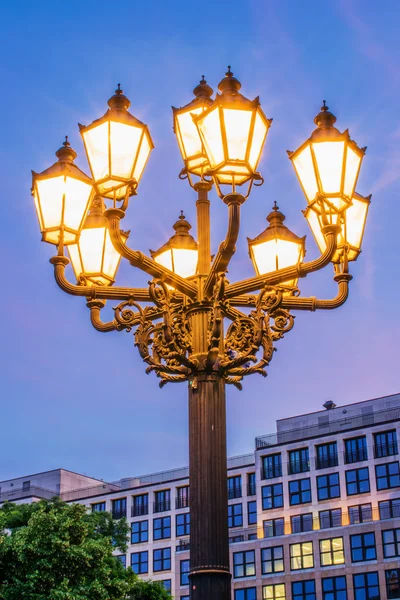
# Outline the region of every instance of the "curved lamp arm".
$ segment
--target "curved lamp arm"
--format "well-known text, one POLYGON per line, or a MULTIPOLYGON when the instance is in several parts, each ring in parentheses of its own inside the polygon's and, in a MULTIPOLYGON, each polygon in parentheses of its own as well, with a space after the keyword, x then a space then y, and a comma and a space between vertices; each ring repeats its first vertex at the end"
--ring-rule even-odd
POLYGON ((236 249, 236 244, 240 227, 240 207, 245 201, 245 197, 240 194, 233 193, 225 196, 223 200, 228 206, 228 230, 225 240, 221 243, 217 254, 214 260, 209 274, 204 285, 204 296, 207 297, 211 296, 217 274, 221 272, 225 272, 236 249))
POLYGON ((347 300, 349 292, 349 283, 352 279, 352 275, 345 273, 339 273, 334 276, 334 281, 338 282, 338 292, 335 298, 326 300, 320 300, 314 297, 305 298, 293 297, 283 298, 282 303, 282 308, 297 310, 307 310, 314 311, 322 309, 323 310, 330 310, 335 309, 343 305, 347 300))
POLYGON ((105 332, 116 331, 119 325, 114 321, 106 322, 102 322, 100 314, 105 305, 105 301, 99 300, 91 300, 87 302, 87 306, 90 310, 90 316, 91 322, 93 326, 97 331, 101 332, 105 332))
POLYGON ((183 278, 166 268, 160 265, 150 258, 138 251, 131 250, 126 244, 121 234, 119 223, 125 215, 124 211, 116 208, 110 208, 105 211, 104 214, 108 220, 110 237, 113 245, 115 249, 118 253, 129 261, 131 265, 144 271, 153 277, 159 278, 190 298, 195 299, 197 295, 197 287, 183 278))
POLYGON ((92 299, 98 298, 105 299, 125 300, 131 298, 137 301, 150 302, 151 300, 148 289, 142 288, 129 288, 101 286, 88 286, 72 284, 65 278, 65 268, 69 263, 69 258, 62 256, 55 256, 50 259, 50 263, 54 265, 54 277, 59 287, 65 292, 72 295, 88 297, 92 299))
POLYGON ((312 261, 281 269, 236 283, 227 286, 226 291, 226 297, 230 298, 261 289, 267 285, 277 285, 286 281, 300 277, 305 277, 307 274, 321 269, 328 265, 336 251, 337 247, 337 236, 341 229, 340 226, 330 225, 322 228, 326 243, 326 251, 316 259, 312 261))

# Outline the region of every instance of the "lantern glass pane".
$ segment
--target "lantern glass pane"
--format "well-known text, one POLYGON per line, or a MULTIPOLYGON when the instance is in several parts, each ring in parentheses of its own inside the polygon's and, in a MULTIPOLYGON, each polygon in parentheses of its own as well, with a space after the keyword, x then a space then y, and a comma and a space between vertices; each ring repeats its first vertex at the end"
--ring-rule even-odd
POLYGON ((120 255, 115 249, 111 241, 108 229, 107 228, 105 235, 105 241, 104 256, 102 272, 107 275, 112 279, 114 279, 118 268, 120 259, 120 255))
POLYGON ((100 273, 102 265, 104 244, 106 228, 104 227, 100 227, 94 228, 83 229, 80 235, 79 244, 83 267, 83 274, 92 273, 100 273))
POLYGON ((181 249, 177 249, 172 249, 173 255, 173 262, 174 272, 182 277, 186 278, 196 274, 198 258, 198 250, 181 249))
POLYGON ((250 152, 249 157, 249 161, 251 166, 253 170, 256 170, 261 154, 265 140, 267 132, 267 126, 257 111, 255 119, 254 129, 250 152))
POLYGON ((108 129, 109 123, 105 122, 84 132, 83 135, 87 151, 88 158, 95 181, 101 180, 109 175, 109 148, 108 129))
POLYGON ((202 134, 205 148, 210 164, 212 168, 224 161, 224 152, 222 139, 219 110, 217 107, 209 113, 202 119, 199 121, 198 126, 202 134))
POLYGON ((55 227, 60 227, 62 223, 62 216, 63 198, 65 191, 65 176, 60 176, 47 179, 36 180, 36 184, 38 193, 38 200, 39 200, 42 212, 44 229, 55 227))
POLYGON ((134 168, 133 177, 139 182, 151 150, 150 144, 147 136, 145 131, 142 141, 138 157, 136 164, 134 168))
POLYGON ((68 246, 68 250, 75 276, 78 281, 79 277, 83 272, 83 268, 80 256, 78 244, 71 244, 68 246))
POLYGON ((341 188, 343 165, 344 141, 326 141, 312 144, 315 157, 317 164, 320 179, 322 187, 322 192, 327 193, 341 193, 341 188))
POLYGON ((361 157, 348 145, 347 150, 346 167, 344 187, 344 194, 350 198, 352 197, 356 183, 359 167, 361 161, 361 157))
POLYGON ((298 263, 301 258, 302 248, 301 244, 287 240, 274 239, 252 246, 253 253, 259 274, 263 274, 275 271, 275 270, 295 265, 298 263))
POLYGON ((298 176, 303 187, 308 201, 311 202, 315 197, 318 191, 317 181, 311 154, 310 146, 308 144, 293 160, 294 165, 298 176))
POLYGON ((64 223, 65 227, 76 231, 80 229, 84 217, 89 207, 89 201, 92 191, 92 186, 89 184, 79 180, 69 177, 65 177, 65 196, 64 219, 64 223))
POLYGON ((115 177, 121 177, 126 179, 130 179, 132 174, 133 164, 136 157, 141 137, 143 132, 142 128, 132 126, 117 122, 110 122, 110 129, 111 164, 111 174, 115 177))
POLYGON ((348 207, 345 213, 346 227, 346 240, 350 245, 360 249, 361 248, 362 240, 368 208, 368 202, 357 199, 353 197, 352 201, 352 205, 348 207))
POLYGON ((43 231, 44 227, 44 226, 41 213, 37 195, 37 193, 36 189, 34 189, 33 194, 34 200, 40 227, 41 231, 43 231))
POLYGON ((247 147, 250 133, 250 126, 252 114, 252 111, 223 108, 223 112, 228 152, 228 156, 230 160, 245 160, 247 147))
POLYGON ((325 252, 326 248, 326 244, 324 236, 322 233, 321 228, 320 222, 318 216, 314 210, 307 210, 306 214, 306 218, 314 236, 316 242, 321 253, 321 254, 325 252))
POLYGON ((193 156, 202 153, 202 145, 198 130, 193 120, 192 115, 200 115, 204 109, 202 106, 195 109, 190 109, 177 115, 176 118, 178 122, 178 140, 182 156, 185 161, 189 156, 193 156))
POLYGON ((163 266, 171 271, 173 271, 172 255, 170 248, 154 258, 155 262, 156 262, 162 266, 163 266))

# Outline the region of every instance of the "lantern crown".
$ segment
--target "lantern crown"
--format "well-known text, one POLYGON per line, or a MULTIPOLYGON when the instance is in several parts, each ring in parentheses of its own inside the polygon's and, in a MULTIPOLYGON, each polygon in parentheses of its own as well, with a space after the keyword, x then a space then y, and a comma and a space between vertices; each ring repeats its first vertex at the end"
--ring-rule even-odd
POLYGON ((301 238, 289 229, 284 223, 286 216, 280 211, 276 201, 275 201, 271 212, 267 215, 266 219, 269 224, 265 230, 254 239, 247 238, 250 245, 253 245, 271 240, 272 239, 278 239, 304 244, 306 236, 301 238))
POLYGON ((328 128, 333 127, 337 119, 335 115, 331 112, 330 112, 325 100, 323 100, 323 104, 319 112, 314 119, 314 123, 316 124, 318 128, 328 128))
POLYGON ((115 110, 128 110, 131 104, 130 100, 125 96, 120 83, 118 83, 117 88, 114 95, 107 102, 110 109, 115 110))
POLYGON ((199 83, 193 90, 193 95, 194 93, 195 98, 199 98, 203 99, 211 97, 213 93, 213 89, 208 85, 204 75, 202 75, 202 78, 199 83))
POLYGON ((233 74, 231 70, 231 66, 228 66, 228 70, 225 74, 225 76, 218 85, 218 90, 223 94, 229 94, 236 93, 240 90, 241 86, 240 82, 233 74))
POLYGON ((75 150, 71 146, 68 140, 68 136, 66 134, 65 140, 60 148, 55 152, 56 156, 59 160, 59 162, 66 162, 71 163, 77 158, 77 154, 75 150))

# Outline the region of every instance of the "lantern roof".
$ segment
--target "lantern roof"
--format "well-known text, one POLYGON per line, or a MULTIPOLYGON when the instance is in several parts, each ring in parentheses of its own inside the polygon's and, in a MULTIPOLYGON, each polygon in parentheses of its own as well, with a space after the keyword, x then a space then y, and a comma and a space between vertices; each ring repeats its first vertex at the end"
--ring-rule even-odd
POLYGON ((159 249, 155 251, 150 250, 152 257, 156 256, 170 249, 175 249, 198 250, 198 244, 189 232, 192 227, 185 217, 182 210, 178 219, 173 226, 176 233, 159 249))
POLYGON ((218 87, 220 94, 217 94, 215 101, 219 101, 223 104, 235 104, 244 107, 254 108, 260 105, 260 101, 258 95, 253 101, 247 98, 238 91, 241 89, 241 83, 234 75, 229 65, 228 70, 225 74, 225 77, 219 82, 218 87))
POLYGON ((173 113, 183 111, 191 108, 195 109, 199 105, 210 105, 214 102, 211 98, 212 94, 214 93, 212 88, 208 85, 204 75, 202 75, 202 78, 193 90, 194 98, 187 104, 182 107, 178 108, 172 106, 173 113))
POLYGON ((60 148, 55 153, 58 159, 58 161, 40 173, 32 172, 33 177, 47 178, 61 176, 68 176, 82 180, 90 185, 94 185, 92 179, 83 172, 78 166, 74 164, 74 161, 77 157, 77 153, 71 146, 67 136, 65 136, 65 140, 60 148))
POLYGON ((266 218, 269 224, 266 229, 255 238, 253 239, 247 238, 250 245, 254 245, 274 239, 278 239, 293 242, 300 244, 305 245, 306 236, 300 237, 290 230, 284 223, 286 217, 280 210, 275 200, 272 210, 266 218))

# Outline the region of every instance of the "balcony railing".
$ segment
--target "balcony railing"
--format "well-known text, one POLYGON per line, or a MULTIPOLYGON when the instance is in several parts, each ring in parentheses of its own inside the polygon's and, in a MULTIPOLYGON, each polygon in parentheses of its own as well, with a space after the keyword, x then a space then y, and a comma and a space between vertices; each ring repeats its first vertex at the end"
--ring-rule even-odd
POLYGON ((315 467, 318 471, 318 469, 323 469, 330 468, 338 466, 338 455, 336 454, 326 456, 322 457, 318 457, 318 455, 315 459, 315 467))
POLYGON ((127 514, 126 507, 125 509, 115 510, 113 508, 112 513, 112 517, 113 519, 117 519, 126 518, 127 514))
POLYGON ((228 500, 229 500, 242 497, 242 488, 241 486, 237 486, 235 487, 228 487, 228 500))
POLYGON ((310 462, 309 458, 304 460, 296 461, 289 461, 288 466, 288 474, 297 474, 306 472, 310 471, 310 462))
POLYGON ((368 454, 366 446, 365 448, 360 448, 356 450, 346 450, 344 453, 344 460, 345 464, 350 464, 358 462, 360 462, 368 460, 368 454))
POLYGON ((380 444, 374 445, 374 457, 376 458, 380 458, 389 456, 393 456, 398 454, 398 446, 397 442, 392 442, 394 443, 380 444))
POLYGON ((147 515, 149 511, 148 510, 148 504, 143 504, 145 505, 132 505, 131 510, 131 517, 135 517, 140 516, 147 515))
POLYGON ((43 499, 50 499, 60 495, 55 491, 44 488, 37 486, 30 485, 30 488, 14 488, 0 493, 0 503, 7 501, 13 501, 18 499, 29 498, 33 497, 43 499))
POLYGON ((190 505, 190 497, 188 496, 184 497, 186 496, 179 497, 178 495, 175 500, 175 505, 176 509, 188 508, 190 505))
POLYGON ((156 513, 168 511, 172 510, 171 509, 171 504, 170 500, 165 500, 161 501, 155 501, 153 504, 153 512, 156 513))

